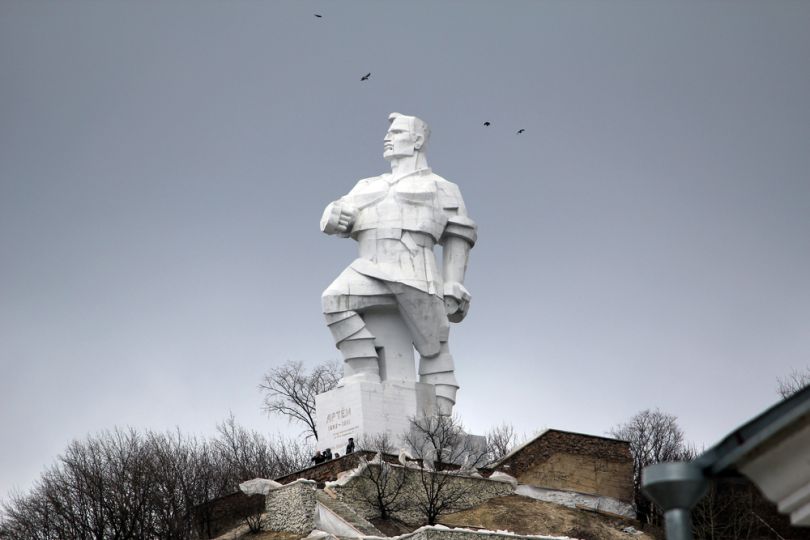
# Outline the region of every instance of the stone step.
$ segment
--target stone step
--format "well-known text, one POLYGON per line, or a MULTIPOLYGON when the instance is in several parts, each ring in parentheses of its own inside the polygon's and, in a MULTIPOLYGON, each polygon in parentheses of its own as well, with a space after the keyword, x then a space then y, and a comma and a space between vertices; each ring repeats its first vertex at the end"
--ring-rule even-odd
POLYGON ((381 532, 374 525, 361 516, 349 506, 333 498, 322 490, 316 491, 316 500, 328 508, 360 532, 367 536, 386 536, 381 532))

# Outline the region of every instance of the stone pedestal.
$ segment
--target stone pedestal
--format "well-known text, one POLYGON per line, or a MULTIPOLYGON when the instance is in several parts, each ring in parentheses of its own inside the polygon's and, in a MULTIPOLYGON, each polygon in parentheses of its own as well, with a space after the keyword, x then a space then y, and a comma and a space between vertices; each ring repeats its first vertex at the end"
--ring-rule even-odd
POLYGON ((316 396, 316 423, 319 439, 317 443, 317 450, 329 448, 335 453, 344 454, 349 437, 353 437, 359 450, 363 436, 372 437, 387 434, 394 445, 403 447, 402 437, 410 430, 410 418, 436 414, 436 399, 434 389, 432 385, 411 381, 385 381, 380 383, 362 382, 351 383, 316 396))

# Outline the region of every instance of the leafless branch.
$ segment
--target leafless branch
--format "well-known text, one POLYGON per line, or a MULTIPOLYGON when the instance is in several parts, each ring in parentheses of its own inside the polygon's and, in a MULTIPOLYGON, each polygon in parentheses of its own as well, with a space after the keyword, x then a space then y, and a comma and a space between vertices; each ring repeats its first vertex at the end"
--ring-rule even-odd
POLYGON ((491 463, 497 461, 505 456, 514 449, 517 444, 518 438, 513 425, 505 422, 494 427, 487 432, 486 437, 488 455, 488 459, 491 463))
POLYGON ((810 384, 810 367, 807 367, 803 370, 793 369, 788 375, 777 379, 777 391, 782 398, 786 399, 804 388, 810 384))
POLYGON ((422 460, 419 478, 419 487, 415 502, 416 507, 429 525, 434 525, 441 515, 455 511, 473 488, 470 483, 455 481, 454 475, 447 470, 456 468, 450 464, 459 464, 471 471, 487 462, 487 450, 486 445, 477 446, 472 438, 466 435, 458 417, 435 416, 412 419, 410 432, 406 439, 416 457, 422 460))
POLYGON ((259 387, 265 393, 264 402, 264 410, 269 414, 277 414, 285 416, 291 421, 298 421, 306 426, 305 432, 307 437, 318 438, 315 419, 315 396, 334 388, 342 375, 342 366, 336 361, 322 363, 314 367, 311 372, 307 371, 302 362, 298 361, 289 361, 279 366, 271 369, 264 377, 259 387))
POLYGON ((205 520, 193 514, 192 509, 211 499, 234 492, 239 482, 256 477, 274 478, 304 467, 311 452, 294 441, 266 437, 240 427, 232 416, 219 425, 219 436, 209 441, 183 436, 179 431, 172 433, 138 432, 133 429, 117 429, 71 443, 53 465, 46 470, 27 494, 16 493, 0 507, 0 538, 19 540, 55 540, 69 538, 133 538, 186 540, 205 529, 205 520))
MULTIPOLYGON (((406 472, 403 467, 392 466, 383 459, 378 463, 371 463, 365 462, 365 467, 357 480, 362 484, 359 489, 353 491, 361 502, 374 509, 380 519, 388 520, 393 518, 396 513, 408 508, 411 504, 407 497, 403 496, 406 484, 406 472)), ((384 433, 373 437, 365 436, 360 441, 361 448, 374 452, 379 455, 391 455, 394 451, 394 446, 389 436, 384 433)))
POLYGON ((659 410, 652 410, 646 409, 635 415, 627 422, 613 427, 609 432, 613 437, 630 442, 630 449, 633 459, 633 482, 635 501, 639 518, 648 522, 657 521, 658 515, 651 502, 641 493, 641 472, 643 468, 651 464, 663 462, 687 460, 695 457, 686 444, 683 432, 677 423, 677 417, 659 410))

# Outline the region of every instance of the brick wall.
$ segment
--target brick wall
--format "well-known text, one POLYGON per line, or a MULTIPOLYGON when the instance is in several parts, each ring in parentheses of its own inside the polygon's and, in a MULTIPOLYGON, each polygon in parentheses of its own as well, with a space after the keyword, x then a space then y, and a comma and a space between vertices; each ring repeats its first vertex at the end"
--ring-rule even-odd
MULTIPOLYGON (((278 483, 287 484, 298 479, 309 479, 317 482, 322 487, 325 482, 338 480, 338 473, 351 470, 359 466, 363 457, 370 462, 376 456, 376 452, 360 450, 295 472, 275 479, 278 483)), ((398 455, 390 454, 383 454, 383 460, 391 464, 399 465, 398 455)), ((460 467, 454 464, 442 464, 442 470, 454 470, 460 467)), ((484 476, 488 476, 492 471, 482 467, 479 471, 484 476)), ((417 458, 416 463, 421 464, 421 460, 417 458)))
POLYGON ((193 514, 196 537, 204 539, 217 537, 243 522, 246 516, 258 514, 264 510, 265 500, 264 495, 246 495, 240 491, 226 496, 215 499, 194 508, 193 514))
POLYGON ((548 488, 567 490, 613 498, 628 502, 633 501, 632 484, 632 457, 627 442, 614 439, 555 430, 549 430, 538 437, 500 462, 495 468, 517 478, 520 483, 548 488))
POLYGON ((278 483, 287 484, 298 479, 308 479, 313 480, 322 485, 324 482, 336 480, 339 472, 350 470, 355 468, 360 464, 361 458, 365 456, 369 460, 373 458, 375 453, 367 451, 358 451, 353 453, 315 465, 275 479, 278 483))

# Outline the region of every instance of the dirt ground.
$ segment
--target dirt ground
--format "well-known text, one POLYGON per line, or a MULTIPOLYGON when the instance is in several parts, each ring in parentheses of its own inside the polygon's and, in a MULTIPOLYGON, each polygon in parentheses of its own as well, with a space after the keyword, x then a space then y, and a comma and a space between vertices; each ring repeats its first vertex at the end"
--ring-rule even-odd
POLYGON ((247 525, 242 525, 216 538, 215 540, 300 540, 304 535, 288 532, 270 531, 262 531, 254 534, 249 531, 247 525))
MULTIPOLYGON (((491 499, 474 508, 443 516, 438 520, 440 524, 450 527, 460 527, 472 529, 503 530, 518 534, 533 535, 567 536, 573 539, 586 540, 663 540, 663 534, 657 530, 641 532, 639 523, 635 520, 611 516, 585 510, 568 508, 563 506, 515 495, 491 499), (624 532, 628 527, 632 527, 636 532, 624 532)), ((298 540, 303 536, 294 533, 265 531, 253 534, 243 525, 221 536, 216 540, 298 540)), ((394 536, 410 532, 410 528, 401 524, 378 521, 373 522, 386 535, 394 536)))
POLYGON ((658 531, 640 531, 640 524, 634 520, 611 516, 589 511, 569 508, 555 504, 514 495, 492 499, 474 508, 441 517, 439 523, 451 527, 462 527, 474 529, 506 530, 519 534, 566 536, 583 540, 656 540, 663 537, 658 531), (633 533, 623 532, 626 527, 633 527, 637 532, 633 533))

